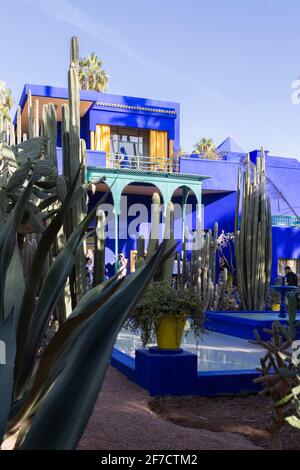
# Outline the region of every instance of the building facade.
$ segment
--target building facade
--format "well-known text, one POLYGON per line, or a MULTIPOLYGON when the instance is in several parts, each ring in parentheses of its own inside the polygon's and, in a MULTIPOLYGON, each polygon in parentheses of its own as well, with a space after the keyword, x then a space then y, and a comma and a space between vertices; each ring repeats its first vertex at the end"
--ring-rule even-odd
MULTIPOLYGON (((100 198, 101 194, 111 186, 108 203, 113 209, 108 215, 109 225, 106 254, 106 263, 114 266, 117 253, 123 252, 129 260, 129 266, 133 271, 137 245, 137 235, 130 233, 129 228, 137 217, 137 205, 146 207, 147 215, 140 219, 137 229, 138 233, 148 237, 151 214, 151 197, 155 191, 160 193, 164 207, 163 214, 169 201, 176 204, 174 229, 179 251, 186 227, 193 231, 201 217, 205 231, 214 227, 214 221, 219 222, 219 230, 233 233, 238 169, 245 159, 246 153, 230 136, 218 146, 218 160, 208 160, 196 154, 180 155, 180 107, 177 103, 141 98, 122 96, 83 90, 80 97, 81 137, 85 139, 87 146, 87 181, 97 182, 100 176, 106 176, 106 183, 96 184, 97 192, 89 198, 89 206, 94 205, 100 198)), ((300 181, 300 163, 297 159, 272 156, 266 151, 267 189, 272 204, 273 247, 272 280, 279 274, 283 274, 283 268, 287 263, 300 275, 300 205, 297 194, 300 181)), ((28 126, 28 90, 32 95, 32 100, 38 99, 41 110, 43 104, 51 102, 55 105, 58 123, 58 161, 61 166, 61 137, 60 133, 61 107, 68 99, 68 89, 26 84, 20 100, 23 132, 28 126)), ((260 150, 249 151, 251 161, 254 166, 260 150)))

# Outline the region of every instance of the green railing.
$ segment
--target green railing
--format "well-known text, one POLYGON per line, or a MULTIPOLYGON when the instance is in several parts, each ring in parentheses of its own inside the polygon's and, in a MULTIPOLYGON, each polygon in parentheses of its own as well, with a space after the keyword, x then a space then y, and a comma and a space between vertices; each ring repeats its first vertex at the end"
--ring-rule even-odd
POLYGON ((296 226, 300 227, 300 217, 294 216, 273 215, 272 218, 272 225, 275 226, 293 227, 296 226))

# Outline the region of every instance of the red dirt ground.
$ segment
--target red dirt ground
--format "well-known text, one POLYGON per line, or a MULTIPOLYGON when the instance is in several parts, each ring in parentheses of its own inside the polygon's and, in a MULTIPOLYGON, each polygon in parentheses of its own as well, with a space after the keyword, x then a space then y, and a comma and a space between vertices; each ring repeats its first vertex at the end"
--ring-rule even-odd
MULTIPOLYGON (((272 414, 271 407, 271 401, 268 397, 253 395, 246 395, 242 396, 197 397, 173 397, 153 398, 149 400, 149 407, 161 417, 166 420, 181 426, 185 427, 210 431, 216 434, 225 432, 231 434, 232 438, 243 437, 249 442, 251 442, 255 445, 266 449, 270 448, 270 435, 267 429, 268 425, 271 421, 272 414)), ((300 450, 300 431, 286 424, 282 429, 280 433, 283 447, 286 450, 300 450)))
MULTIPOLYGON (((185 405, 193 402, 196 406, 198 398, 177 398, 177 402, 172 399, 151 399, 147 392, 130 381, 115 369, 110 366, 103 387, 85 432, 79 444, 79 449, 109 450, 185 450, 234 449, 257 449, 262 448, 257 444, 251 442, 247 433, 238 431, 237 427, 229 427, 223 430, 211 430, 207 424, 199 428, 190 427, 191 423, 182 418, 188 410, 190 415, 194 413, 193 408, 185 405), (171 410, 171 402, 176 406, 180 404, 180 408, 175 409, 182 414, 177 418, 171 410), (163 408, 170 402, 170 407, 167 415, 163 408), (171 421, 180 420, 179 424, 171 421), (164 415, 157 414, 157 410, 164 415)), ((225 407, 221 398, 218 406, 215 405, 211 407, 223 422, 223 413, 230 414, 230 410, 225 407)), ((195 421, 193 414, 193 423, 201 421, 199 415, 203 416, 202 423, 208 423, 202 408, 195 421)), ((236 409, 232 402, 231 409, 236 409)), ((250 427, 254 424, 248 423, 250 427)))

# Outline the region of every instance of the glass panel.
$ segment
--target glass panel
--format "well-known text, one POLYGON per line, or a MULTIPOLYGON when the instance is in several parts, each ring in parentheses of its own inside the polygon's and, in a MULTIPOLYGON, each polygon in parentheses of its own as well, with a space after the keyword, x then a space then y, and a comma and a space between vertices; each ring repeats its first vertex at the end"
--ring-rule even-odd
POLYGON ((115 127, 111 126, 111 133, 112 153, 121 153, 134 156, 149 156, 149 130, 131 128, 125 127, 115 127))

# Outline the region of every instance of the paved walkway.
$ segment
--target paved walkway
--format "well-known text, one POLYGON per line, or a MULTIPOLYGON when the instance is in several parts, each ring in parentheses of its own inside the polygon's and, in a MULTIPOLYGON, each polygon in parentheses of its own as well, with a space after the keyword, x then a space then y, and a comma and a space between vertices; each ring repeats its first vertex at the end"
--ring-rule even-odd
POLYGON ((231 433, 216 433, 200 429, 185 428, 163 420, 148 408, 147 403, 149 396, 147 392, 133 383, 115 369, 110 366, 103 387, 85 432, 79 444, 79 449, 110 450, 182 450, 237 449, 259 449, 256 446, 241 436, 231 433))

